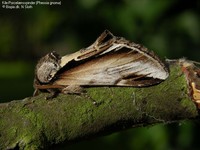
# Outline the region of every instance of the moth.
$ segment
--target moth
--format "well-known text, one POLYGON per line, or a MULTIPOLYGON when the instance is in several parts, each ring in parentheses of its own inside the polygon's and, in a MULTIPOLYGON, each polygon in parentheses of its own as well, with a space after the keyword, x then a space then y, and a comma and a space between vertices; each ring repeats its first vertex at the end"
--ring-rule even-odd
POLYGON ((39 60, 38 64, 36 66, 35 73, 34 86, 35 90, 34 95, 37 95, 38 91, 42 91, 68 93, 78 93, 81 87, 106 86, 119 86, 140 87, 149 86, 157 84, 165 80, 169 76, 169 72, 167 67, 154 53, 143 46, 129 41, 122 37, 117 37, 113 35, 109 30, 105 30, 96 40, 93 44, 74 53, 60 57, 57 53, 53 52, 48 54, 39 60))

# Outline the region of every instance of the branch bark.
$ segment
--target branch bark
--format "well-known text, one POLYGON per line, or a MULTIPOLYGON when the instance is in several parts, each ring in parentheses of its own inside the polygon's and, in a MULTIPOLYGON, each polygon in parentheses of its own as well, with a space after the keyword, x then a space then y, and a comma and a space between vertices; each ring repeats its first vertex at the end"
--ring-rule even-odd
POLYGON ((79 139, 96 136, 100 134, 106 134, 128 128, 148 125, 158 123, 168 123, 180 120, 191 119, 198 117, 198 110, 188 94, 188 86, 185 76, 182 72, 179 64, 170 65, 170 77, 165 81, 160 84, 144 88, 118 87, 103 87, 87 88, 87 93, 80 95, 65 95, 61 94, 57 97, 51 100, 45 100, 47 94, 43 93, 36 97, 32 97, 0 104, 0 145, 1 149, 12 149, 16 148, 23 149, 42 149, 48 147, 49 145, 64 142, 68 142, 79 139), (91 102, 95 100, 97 105, 95 105, 91 102))

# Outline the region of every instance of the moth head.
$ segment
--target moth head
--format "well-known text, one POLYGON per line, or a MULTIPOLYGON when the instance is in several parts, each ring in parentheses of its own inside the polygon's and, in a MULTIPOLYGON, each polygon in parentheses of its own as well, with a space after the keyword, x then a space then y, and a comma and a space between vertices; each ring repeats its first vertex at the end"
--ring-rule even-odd
POLYGON ((60 59, 61 59, 59 55, 55 52, 50 52, 52 53, 49 53, 40 59, 36 67, 35 73, 37 81, 38 79, 40 83, 48 83, 53 79, 55 75, 61 67, 60 66, 60 59))

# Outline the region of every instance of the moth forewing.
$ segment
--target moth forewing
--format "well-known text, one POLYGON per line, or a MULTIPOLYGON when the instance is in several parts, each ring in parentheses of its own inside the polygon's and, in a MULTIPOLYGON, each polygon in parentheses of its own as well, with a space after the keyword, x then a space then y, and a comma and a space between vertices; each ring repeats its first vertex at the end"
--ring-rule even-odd
POLYGON ((169 74, 167 70, 162 66, 165 64, 161 64, 160 60, 153 59, 152 57, 142 51, 141 51, 134 47, 132 47, 124 43, 119 44, 113 43, 111 47, 104 51, 96 55, 95 58, 90 59, 84 62, 80 65, 78 65, 74 61, 73 67, 67 70, 65 70, 59 74, 57 79, 52 85, 62 85, 66 86, 70 85, 91 86, 147 86, 159 83, 167 78, 169 74))

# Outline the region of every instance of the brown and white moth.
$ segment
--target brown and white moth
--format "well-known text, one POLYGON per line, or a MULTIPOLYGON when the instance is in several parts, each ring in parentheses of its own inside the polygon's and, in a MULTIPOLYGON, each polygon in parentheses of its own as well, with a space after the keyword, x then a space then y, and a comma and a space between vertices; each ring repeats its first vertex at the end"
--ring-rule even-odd
POLYGON ((152 52, 151 52, 146 48, 141 45, 131 42, 121 37, 117 37, 107 30, 102 33, 92 45, 88 47, 74 53, 61 57, 54 52, 48 54, 40 59, 36 67, 35 73, 34 86, 35 90, 34 95, 39 91, 45 90, 50 92, 55 91, 66 93, 76 93, 76 90, 80 87, 105 86, 129 86, 138 87, 149 86, 160 83, 160 82, 165 80, 169 75, 168 69, 162 61, 152 52))

